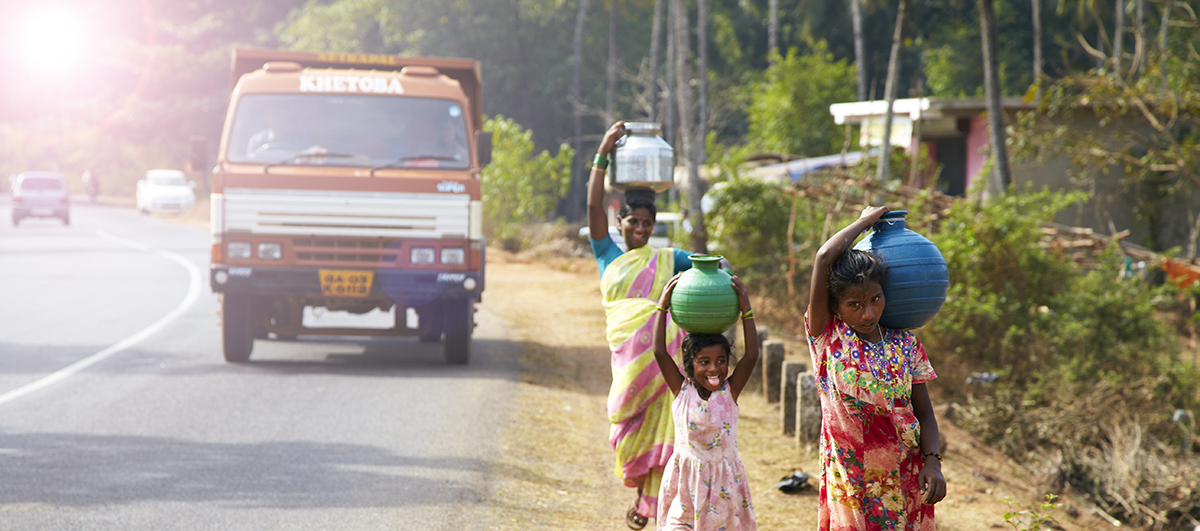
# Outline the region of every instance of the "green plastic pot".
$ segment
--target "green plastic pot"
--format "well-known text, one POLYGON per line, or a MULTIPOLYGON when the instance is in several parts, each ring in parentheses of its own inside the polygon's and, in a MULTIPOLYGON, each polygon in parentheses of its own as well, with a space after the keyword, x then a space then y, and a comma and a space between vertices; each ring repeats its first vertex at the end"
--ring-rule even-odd
POLYGON ((674 322, 681 328, 690 333, 719 334, 729 329, 737 320, 739 316, 738 297, 732 286, 731 276, 719 267, 722 256, 694 255, 690 257, 693 267, 682 274, 671 295, 671 315, 674 322))

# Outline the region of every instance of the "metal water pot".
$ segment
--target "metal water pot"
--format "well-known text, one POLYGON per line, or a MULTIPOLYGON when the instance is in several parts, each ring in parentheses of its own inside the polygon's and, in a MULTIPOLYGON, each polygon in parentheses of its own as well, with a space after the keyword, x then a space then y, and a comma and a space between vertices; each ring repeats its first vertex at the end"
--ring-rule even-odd
POLYGON ((674 183, 674 155, 672 147, 659 136, 661 125, 657 123, 645 122, 630 122, 625 124, 628 133, 614 149, 609 171, 611 188, 623 192, 633 189, 647 189, 657 192, 667 191, 674 183))

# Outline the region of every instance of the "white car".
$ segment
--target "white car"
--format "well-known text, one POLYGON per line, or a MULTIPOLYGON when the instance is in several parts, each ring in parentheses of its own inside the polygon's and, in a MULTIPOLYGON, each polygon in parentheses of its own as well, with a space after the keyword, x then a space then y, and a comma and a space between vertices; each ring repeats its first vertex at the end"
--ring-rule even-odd
POLYGON ((185 211, 193 207, 195 203, 195 183, 188 181, 184 173, 178 170, 160 169, 147 171, 145 178, 137 182, 136 195, 137 209, 141 212, 146 213, 156 211, 185 211))

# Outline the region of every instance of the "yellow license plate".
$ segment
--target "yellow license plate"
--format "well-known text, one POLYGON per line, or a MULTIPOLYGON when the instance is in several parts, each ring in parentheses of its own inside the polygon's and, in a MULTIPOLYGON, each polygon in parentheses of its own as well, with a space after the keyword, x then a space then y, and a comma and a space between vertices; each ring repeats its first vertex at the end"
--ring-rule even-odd
POLYGON ((370 293, 374 272, 370 271, 348 270, 334 270, 320 269, 319 271, 322 294, 328 296, 365 297, 370 293))

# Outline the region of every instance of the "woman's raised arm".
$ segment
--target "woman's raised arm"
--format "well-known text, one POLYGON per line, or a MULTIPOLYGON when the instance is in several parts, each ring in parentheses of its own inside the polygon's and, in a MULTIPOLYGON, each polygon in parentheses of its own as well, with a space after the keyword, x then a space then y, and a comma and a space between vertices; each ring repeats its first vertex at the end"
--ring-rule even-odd
MULTIPOLYGON (((588 186, 587 199, 589 232, 592 240, 597 241, 606 237, 608 233, 608 219, 605 211, 604 198, 605 193, 604 182, 607 169, 593 165, 590 173, 588 186)), ((618 121, 606 132, 597 152, 599 156, 607 158, 611 153, 618 139, 626 134, 625 121, 618 121)))

